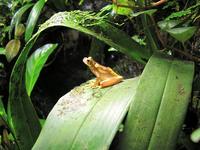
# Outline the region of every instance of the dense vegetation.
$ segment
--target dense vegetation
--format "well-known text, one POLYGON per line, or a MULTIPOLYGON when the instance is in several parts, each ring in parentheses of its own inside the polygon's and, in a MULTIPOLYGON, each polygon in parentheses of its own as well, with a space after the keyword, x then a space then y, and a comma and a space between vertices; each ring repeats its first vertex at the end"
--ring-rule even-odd
POLYGON ((67 0, 0 0, 0 118, 1 122, 0 139, 1 143, 0 149, 46 149, 50 148, 57 149, 141 149, 163 149, 192 150, 199 149, 200 133, 200 74, 199 70, 200 60, 200 0, 159 0, 67 0), (97 62, 111 67, 125 78, 124 82, 111 87, 101 89, 88 87, 86 83, 80 86, 79 85, 93 77, 81 60, 86 56, 92 56, 97 62), (61 99, 56 103, 59 98, 67 92, 67 104, 61 99))

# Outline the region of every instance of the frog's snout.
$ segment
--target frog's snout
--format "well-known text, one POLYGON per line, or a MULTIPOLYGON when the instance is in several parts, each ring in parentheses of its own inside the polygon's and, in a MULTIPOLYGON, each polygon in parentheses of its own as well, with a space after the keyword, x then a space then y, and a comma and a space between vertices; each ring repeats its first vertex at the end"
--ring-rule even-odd
POLYGON ((83 61, 87 66, 88 63, 87 62, 88 58, 86 56, 85 58, 84 56, 83 61))

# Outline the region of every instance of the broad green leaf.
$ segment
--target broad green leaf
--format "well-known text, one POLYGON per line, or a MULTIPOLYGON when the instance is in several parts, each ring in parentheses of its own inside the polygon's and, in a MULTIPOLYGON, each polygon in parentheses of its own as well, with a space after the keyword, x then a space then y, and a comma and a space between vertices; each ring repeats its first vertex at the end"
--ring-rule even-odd
POLYGON ((121 139, 120 148, 121 150, 125 149, 128 150, 132 149, 143 150, 147 150, 156 119, 159 107, 161 102, 162 96, 170 67, 171 65, 171 60, 166 57, 154 56, 150 58, 150 59, 145 67, 145 68, 140 78, 140 82, 138 86, 136 94, 134 100, 131 105, 125 125, 123 137, 121 139))
POLYGON ((115 27, 109 23, 102 17, 97 16, 93 13, 89 12, 75 11, 71 11, 73 12, 62 12, 58 13, 53 16, 43 24, 41 26, 39 31, 37 32, 40 32, 48 28, 55 26, 63 26, 75 29, 93 36, 109 45, 123 53, 127 54, 127 55, 133 59, 137 60, 137 61, 142 63, 146 63, 145 60, 148 59, 150 54, 146 53, 147 49, 144 47, 140 45, 133 40, 127 34, 120 30, 115 27))
POLYGON ((190 27, 185 27, 175 28, 167 30, 168 33, 177 40, 183 43, 184 42, 191 38, 194 34, 196 32, 197 28, 196 26, 192 26, 190 27))
POLYGON ((32 6, 34 5, 30 3, 28 4, 27 4, 20 8, 15 14, 12 18, 10 26, 9 35, 9 39, 11 39, 11 35, 14 27, 16 26, 14 25, 18 25, 21 21, 22 15, 32 6))
POLYGON ((26 80, 26 89, 29 97, 35 84, 43 67, 49 56, 54 50, 57 46, 57 44, 46 44, 35 51, 30 57, 27 61, 26 68, 26 74, 25 72, 26 80))
POLYGON ((158 25, 161 29, 166 31, 167 30, 173 28, 182 22, 181 20, 170 20, 166 21, 160 21, 157 23, 158 25))
POLYGON ((193 132, 191 135, 191 140, 196 143, 198 143, 200 140, 200 128, 199 128, 194 131, 193 132))
POLYGON ((165 86, 165 90, 164 90, 162 99, 157 116, 149 146, 149 149, 163 149, 170 150, 175 149, 178 136, 182 128, 190 100, 194 71, 194 63, 190 62, 187 62, 175 60, 172 63, 168 76, 165 86), (173 115, 170 114, 173 113, 173 115))
POLYGON ((43 7, 44 7, 45 1, 46 0, 39 0, 34 6, 31 11, 31 13, 30 13, 28 18, 27 25, 25 33, 25 41, 27 42, 31 37, 35 28, 35 26, 40 15, 43 7))
POLYGON ((12 39, 14 40, 10 40, 7 44, 5 48, 5 54, 8 62, 10 62, 18 53, 20 49, 21 44, 20 40, 16 39, 12 39))
POLYGON ((134 13, 133 13, 129 16, 134 17, 136 17, 143 14, 148 14, 146 15, 152 16, 153 14, 154 13, 158 10, 156 9, 148 9, 150 10, 141 11, 134 13))
POLYGON ((0 47, 0 55, 5 55, 5 48, 0 47))
POLYGON ((129 79, 111 87, 105 88, 99 89, 101 88, 94 89, 89 86, 88 83, 75 88, 71 91, 59 99, 57 103, 52 110, 48 116, 44 126, 42 130, 38 139, 33 147, 33 150, 37 150, 40 149, 44 150, 55 149, 63 150, 70 149, 79 150, 83 149, 94 150, 100 149, 98 150, 108 149, 115 135, 119 128, 121 122, 126 114, 130 103, 135 93, 138 82, 138 78, 133 79, 129 79), (48 138, 53 137, 55 138, 48 138))
POLYGON ((151 57, 144 70, 140 78, 140 82, 137 89, 135 96, 130 108, 125 126, 123 135, 120 142, 120 149, 133 150, 131 149, 144 150, 148 149, 153 150, 161 149, 170 150, 175 148, 177 139, 183 123, 187 109, 191 92, 193 76, 194 72, 194 64, 190 62, 185 62, 171 59, 166 57, 159 54, 156 54, 151 57))

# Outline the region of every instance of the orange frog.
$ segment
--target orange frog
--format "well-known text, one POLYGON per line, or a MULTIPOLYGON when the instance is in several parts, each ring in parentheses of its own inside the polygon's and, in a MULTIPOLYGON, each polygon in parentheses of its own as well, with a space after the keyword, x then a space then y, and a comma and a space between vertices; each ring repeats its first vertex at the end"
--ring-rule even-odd
POLYGON ((114 72, 110 67, 106 67, 101 65, 94 61, 92 57, 84 57, 83 60, 84 63, 89 67, 92 72, 96 77, 96 80, 93 86, 91 87, 98 87, 96 86, 104 87, 111 86, 120 82, 123 80, 123 77, 114 72))

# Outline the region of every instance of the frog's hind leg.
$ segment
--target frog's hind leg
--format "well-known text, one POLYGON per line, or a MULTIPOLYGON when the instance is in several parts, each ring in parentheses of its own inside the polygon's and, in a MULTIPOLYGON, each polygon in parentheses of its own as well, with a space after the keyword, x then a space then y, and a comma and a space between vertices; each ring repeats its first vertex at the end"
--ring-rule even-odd
POLYGON ((101 87, 105 87, 113 85, 118 83, 122 81, 123 79, 123 77, 119 76, 120 77, 115 77, 108 79, 105 80, 100 82, 100 85, 101 87))

